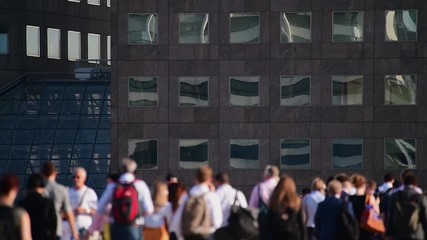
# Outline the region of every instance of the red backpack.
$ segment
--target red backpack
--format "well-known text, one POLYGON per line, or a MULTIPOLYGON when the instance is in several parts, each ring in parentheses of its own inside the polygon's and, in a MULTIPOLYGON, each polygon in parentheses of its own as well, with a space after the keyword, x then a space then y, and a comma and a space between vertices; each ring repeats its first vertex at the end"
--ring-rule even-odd
POLYGON ((120 184, 118 183, 114 191, 112 202, 112 215, 115 223, 125 225, 133 224, 140 215, 138 196, 138 193, 133 183, 125 184, 120 184))

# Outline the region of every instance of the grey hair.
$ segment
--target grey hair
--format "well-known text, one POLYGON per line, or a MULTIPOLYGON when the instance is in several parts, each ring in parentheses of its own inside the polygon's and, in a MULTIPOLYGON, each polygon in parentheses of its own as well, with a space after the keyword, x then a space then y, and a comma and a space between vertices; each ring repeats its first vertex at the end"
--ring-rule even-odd
POLYGON ((264 173, 264 177, 278 177, 280 173, 280 172, 277 166, 271 165, 267 165, 265 168, 264 173))
POLYGON ((82 172, 84 177, 86 178, 87 176, 87 170, 86 172, 85 168, 81 167, 77 167, 74 169, 74 173, 76 173, 80 171, 82 172))
POLYGON ((122 160, 122 162, 121 167, 123 172, 126 173, 135 173, 135 172, 137 168, 137 164, 134 160, 129 158, 126 158, 122 160))

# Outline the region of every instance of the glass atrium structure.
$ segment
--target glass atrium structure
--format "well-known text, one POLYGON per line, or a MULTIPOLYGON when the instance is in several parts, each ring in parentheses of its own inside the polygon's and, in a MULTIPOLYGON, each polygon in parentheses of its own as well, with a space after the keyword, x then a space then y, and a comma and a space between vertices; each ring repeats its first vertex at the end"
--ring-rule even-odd
POLYGON ((73 171, 74 167, 84 167, 88 173, 87 185, 93 188, 99 193, 105 186, 105 180, 109 171, 110 159, 111 112, 110 89, 110 82, 109 77, 102 77, 97 79, 81 80, 76 80, 73 75, 53 75, 29 74, 0 89, 0 174, 10 173, 19 176, 22 190, 25 185, 26 178, 29 174, 38 173, 42 164, 46 161, 50 160, 56 165, 59 172, 57 181, 68 186, 72 185, 73 171))

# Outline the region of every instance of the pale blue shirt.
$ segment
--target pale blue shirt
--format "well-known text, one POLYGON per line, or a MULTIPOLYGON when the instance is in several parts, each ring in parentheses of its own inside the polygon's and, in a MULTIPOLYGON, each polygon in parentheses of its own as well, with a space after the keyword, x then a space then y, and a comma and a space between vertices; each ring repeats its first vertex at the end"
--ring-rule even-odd
POLYGON ((307 221, 306 226, 314 228, 315 226, 315 221, 314 221, 318 206, 320 202, 324 201, 325 197, 325 195, 319 191, 313 191, 308 195, 304 198, 302 202, 304 210, 307 216, 307 221))

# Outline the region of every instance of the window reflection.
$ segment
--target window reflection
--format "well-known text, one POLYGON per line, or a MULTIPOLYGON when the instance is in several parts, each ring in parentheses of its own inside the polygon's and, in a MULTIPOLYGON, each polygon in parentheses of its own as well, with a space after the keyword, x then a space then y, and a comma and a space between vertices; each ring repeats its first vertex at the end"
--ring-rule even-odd
POLYGON ((333 167, 339 169, 362 169, 363 163, 363 139, 333 139, 333 167))
POLYGON ((281 157, 280 164, 281 168, 292 169, 310 169, 310 164, 311 148, 309 139, 285 139, 281 141, 281 157))
POLYGON ((234 139, 230 141, 230 168, 245 169, 257 169, 260 167, 259 152, 259 140, 253 139, 234 139))
POLYGON ((128 21, 128 44, 157 44, 158 38, 158 18, 157 14, 129 14, 128 21))
POLYGON ((58 29, 54 29, 48 28, 47 31, 47 42, 48 40, 47 52, 48 58, 59 59, 60 59, 60 30, 58 29))
POLYGON ((0 55, 7 54, 9 53, 9 36, 7 26, 0 26, 0 55))
POLYGON ((259 76, 253 76, 249 77, 241 76, 230 77, 230 106, 258 106, 260 101, 259 96, 259 76))
POLYGON ((200 140, 198 139, 194 140, 184 139, 180 139, 179 142, 179 168, 186 169, 195 169, 208 164, 208 140, 200 140))
MULTIPOLYGON (((100 39, 100 35, 98 34, 88 33, 88 59, 95 60, 97 60, 101 58, 101 52, 100 54, 101 49, 100 39)), ((96 63, 96 61, 88 61, 91 63, 96 63)))
POLYGON ((157 169, 158 162, 157 157, 158 152, 157 147, 157 140, 134 139, 132 139, 128 141, 128 153, 129 157, 133 159, 137 162, 139 170, 140 169, 157 169))
POLYGON ((363 101, 363 76, 359 75, 354 75, 348 76, 332 76, 332 87, 333 91, 332 98, 332 105, 362 105, 363 101))
POLYGON ((130 107, 149 106, 158 106, 158 94, 157 85, 158 77, 129 77, 129 88, 128 97, 129 101, 128 103, 130 107))
POLYGON ((416 98, 417 86, 416 82, 417 76, 415 75, 385 75, 385 105, 416 105, 416 98))
POLYGON ((311 12, 298 12, 296 13, 281 13, 280 18, 280 43, 307 43, 311 42, 311 12))
POLYGON ((259 13, 230 13, 230 43, 260 43, 260 22, 259 13))
POLYGON ((416 41, 417 37, 417 10, 413 9, 414 10, 402 10, 386 11, 386 24, 385 28, 386 37, 386 41, 416 41))
POLYGON ((27 25, 26 28, 26 52, 27 56, 36 57, 40 57, 40 28, 37 26, 33 26, 27 25))
POLYGON ((288 106, 302 106, 311 104, 310 92, 310 88, 311 76, 281 76, 280 82, 281 92, 281 105, 283 106, 287 105, 288 106))
POLYGON ((364 12, 334 12, 333 19, 333 42, 358 42, 363 41, 363 34, 364 16, 364 12))
POLYGON ((205 44, 209 42, 209 14, 179 14, 179 43, 184 44, 205 44))
POLYGON ((416 169, 416 139, 385 139, 385 156, 384 163, 386 169, 416 169))
POLYGON ((180 92, 179 101, 179 106, 209 106, 209 93, 208 95, 209 87, 209 77, 179 77, 179 94, 180 92))
POLYGON ((79 32, 72 31, 68 31, 68 36, 67 34, 68 42, 68 49, 67 47, 68 53, 68 60, 73 61, 74 61, 81 58, 81 33, 79 32))

